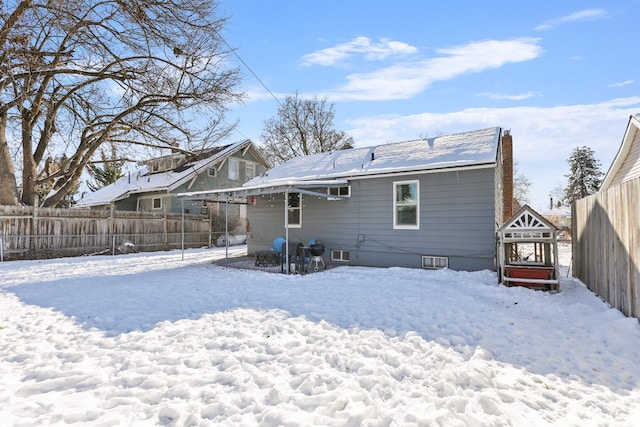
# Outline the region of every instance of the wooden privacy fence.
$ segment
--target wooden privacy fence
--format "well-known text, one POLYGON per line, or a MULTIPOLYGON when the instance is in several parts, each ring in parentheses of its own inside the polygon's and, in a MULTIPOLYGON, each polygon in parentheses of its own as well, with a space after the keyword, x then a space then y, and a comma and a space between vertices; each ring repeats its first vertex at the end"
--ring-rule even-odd
POLYGON ((614 186, 607 190, 576 201, 572 208, 573 236, 573 275, 581 280, 591 290, 626 315, 632 317, 640 317, 640 178, 614 186))
POLYGON ((6 260, 19 259, 36 259, 93 254, 114 254, 133 250, 142 252, 175 249, 181 248, 183 243, 185 248, 210 246, 216 237, 212 233, 209 215, 184 214, 184 232, 182 214, 99 210, 40 208, 29 206, 0 206, 0 259, 6 260))

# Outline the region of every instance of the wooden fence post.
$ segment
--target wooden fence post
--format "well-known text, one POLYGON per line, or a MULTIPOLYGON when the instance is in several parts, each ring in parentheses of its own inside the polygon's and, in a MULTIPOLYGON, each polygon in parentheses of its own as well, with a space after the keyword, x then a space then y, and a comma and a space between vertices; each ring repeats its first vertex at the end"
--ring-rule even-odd
POLYGON ((164 242, 164 247, 165 251, 169 250, 168 233, 168 219, 166 205, 163 209, 163 222, 164 242))

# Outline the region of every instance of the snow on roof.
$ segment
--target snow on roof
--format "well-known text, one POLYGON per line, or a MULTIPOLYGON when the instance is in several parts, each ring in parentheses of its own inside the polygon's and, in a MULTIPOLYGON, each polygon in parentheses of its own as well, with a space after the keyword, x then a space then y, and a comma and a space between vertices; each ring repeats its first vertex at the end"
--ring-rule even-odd
POLYGON ((409 141, 296 157, 268 171, 264 176, 255 178, 244 185, 250 187, 286 180, 307 180, 332 177, 348 177, 419 170, 425 170, 495 163, 501 132, 499 126, 487 129, 409 141))
POLYGON ((77 203, 74 207, 86 207, 103 205, 126 198, 131 194, 161 191, 169 191, 198 172, 251 142, 249 139, 222 147, 211 156, 182 165, 175 169, 157 173, 148 174, 148 169, 145 165, 133 173, 128 174, 112 184, 85 195, 77 203))

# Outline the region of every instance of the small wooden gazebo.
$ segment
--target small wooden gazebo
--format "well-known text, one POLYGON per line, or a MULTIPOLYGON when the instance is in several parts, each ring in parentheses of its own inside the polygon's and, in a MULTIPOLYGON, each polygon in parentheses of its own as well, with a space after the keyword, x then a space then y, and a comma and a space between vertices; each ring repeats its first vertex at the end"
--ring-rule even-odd
POLYGON ((502 283, 508 286, 524 286, 530 288, 555 291, 559 291, 558 234, 559 229, 526 204, 513 216, 504 223, 498 230, 498 270, 502 283))

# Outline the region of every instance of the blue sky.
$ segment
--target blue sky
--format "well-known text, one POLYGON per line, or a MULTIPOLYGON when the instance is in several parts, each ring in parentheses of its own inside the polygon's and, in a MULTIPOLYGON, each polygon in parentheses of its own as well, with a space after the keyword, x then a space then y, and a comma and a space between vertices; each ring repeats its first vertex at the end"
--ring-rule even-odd
POLYGON ((640 113, 640 62, 636 44, 640 0, 614 1, 543 0, 529 1, 436 1, 324 0, 320 2, 292 1, 243 1, 221 0, 219 12, 229 18, 223 36, 250 70, 234 57, 244 76, 242 88, 248 96, 246 103, 233 109, 227 119, 240 121, 233 139, 250 138, 259 144, 264 121, 277 114, 279 100, 297 91, 303 96, 326 98, 335 108, 334 128, 348 132, 360 147, 498 126, 512 131, 517 169, 531 181, 530 204, 541 211, 548 207, 550 191, 566 184, 569 168, 566 161, 574 147, 591 146, 606 173, 621 143, 630 115, 640 113))

